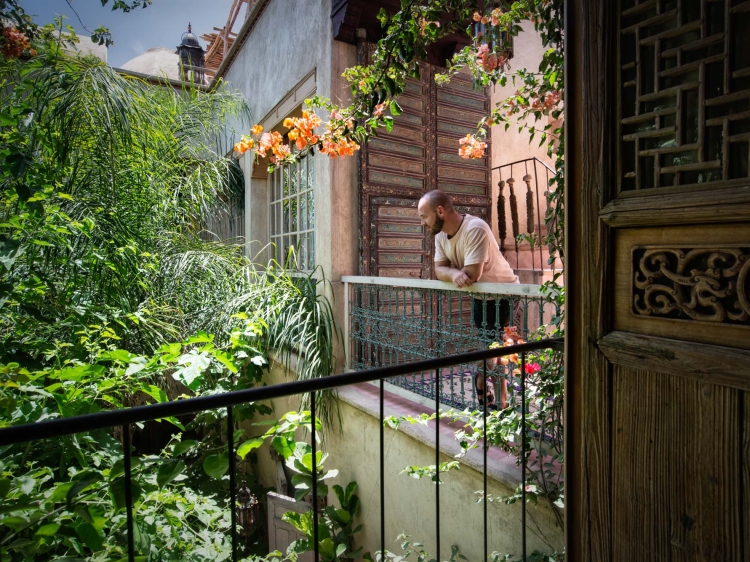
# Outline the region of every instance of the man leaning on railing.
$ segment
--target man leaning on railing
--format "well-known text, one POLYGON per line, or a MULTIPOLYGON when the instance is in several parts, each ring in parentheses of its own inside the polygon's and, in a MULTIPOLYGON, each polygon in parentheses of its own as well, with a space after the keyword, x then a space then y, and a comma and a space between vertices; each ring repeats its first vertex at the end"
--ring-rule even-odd
MULTIPOLYGON (((489 225, 483 219, 467 214, 461 214, 456 211, 449 195, 439 190, 430 190, 419 200, 418 211, 421 221, 435 236, 435 273, 439 280, 453 282, 458 288, 466 288, 479 281, 494 283, 519 283, 519 279, 500 252, 489 225)), ((497 307, 495 301, 474 298, 473 303, 473 321, 478 330, 486 328, 490 337, 495 338, 510 324, 511 314, 510 303, 503 299, 497 307)), ((484 389, 484 379, 475 376, 475 387, 481 405, 486 397, 489 406, 493 400, 489 390, 484 389)), ((503 378, 500 385, 500 407, 507 407, 508 400, 507 381, 503 378)))

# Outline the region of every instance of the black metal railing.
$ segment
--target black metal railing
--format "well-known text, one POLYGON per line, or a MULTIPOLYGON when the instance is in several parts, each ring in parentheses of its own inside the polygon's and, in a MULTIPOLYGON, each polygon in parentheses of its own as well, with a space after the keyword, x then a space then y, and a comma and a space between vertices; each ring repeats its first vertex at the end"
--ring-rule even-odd
MULTIPOLYGON (((222 408, 227 408, 227 444, 228 448, 230 489, 232 560, 237 562, 237 523, 235 515, 237 500, 232 406, 301 394, 310 393, 312 460, 312 494, 314 559, 319 560, 317 461, 316 438, 316 392, 360 383, 379 381, 380 453, 379 461, 381 490, 380 495, 381 513, 380 524, 381 552, 385 553, 384 438, 384 379, 430 370, 439 373, 441 369, 471 362, 481 362, 485 388, 487 384, 488 360, 518 353, 521 360, 520 379, 521 395, 526 396, 526 353, 550 349, 563 351, 563 339, 546 339, 537 342, 448 356, 416 362, 330 376, 316 379, 292 382, 181 400, 45 421, 0 429, 0 447, 121 426, 123 438, 128 557, 129 562, 135 561, 131 446, 130 439, 130 425, 139 423, 222 408)), ((522 533, 523 560, 527 559, 526 514, 526 482, 528 450, 526 416, 526 408, 522 408, 522 451, 521 455, 522 533)), ((487 468, 487 435, 484 431, 483 445, 484 559, 488 559, 487 468)), ((436 480, 436 559, 440 561, 440 483, 439 476, 436 480)), ((440 426, 438 418, 435 424, 436 471, 440 471, 440 426)), ((435 409, 439 416, 441 402, 436 395, 435 409)), ((487 406, 483 410, 483 423, 486 428, 487 406)))

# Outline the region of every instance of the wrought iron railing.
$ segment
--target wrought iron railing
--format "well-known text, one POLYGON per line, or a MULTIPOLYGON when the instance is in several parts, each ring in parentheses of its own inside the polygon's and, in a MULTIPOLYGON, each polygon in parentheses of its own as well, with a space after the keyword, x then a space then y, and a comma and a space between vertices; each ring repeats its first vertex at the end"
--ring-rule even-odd
POLYGON ((491 171, 493 184, 498 185, 497 214, 500 248, 505 256, 508 250, 515 250, 515 256, 508 256, 511 263, 516 268, 529 268, 535 271, 554 269, 554 263, 547 264, 549 253, 544 246, 543 241, 551 225, 544 225, 548 206, 548 195, 551 189, 550 180, 555 174, 551 168, 538 158, 534 157, 495 166, 491 171), (522 263, 518 239, 519 235, 526 235, 529 241, 529 251, 530 263, 526 264, 522 263), (509 236, 513 241, 513 248, 506 248, 506 241, 509 236))
MULTIPOLYGON (((505 336, 504 325, 516 334, 514 340, 527 340, 531 334, 543 331, 549 320, 559 312, 553 303, 547 302, 539 287, 534 285, 478 283, 467 289, 459 289, 450 283, 440 281, 399 279, 395 278, 345 276, 347 316, 345 327, 345 337, 349 370, 359 370, 390 366, 488 348, 494 342, 504 342, 505 336)), ((390 379, 392 384, 432 400, 436 398, 443 404, 460 409, 480 409, 484 400, 483 391, 477 392, 476 366, 458 363, 439 372, 416 372, 390 379)), ((494 406, 500 406, 500 395, 507 386, 509 400, 517 397, 520 386, 518 377, 509 366, 500 364, 490 368, 494 406)))
MULTIPOLYGON (((379 409, 380 433, 379 463, 380 493, 380 550, 385 553, 385 516, 384 391, 384 381, 390 378, 431 371, 439 373, 444 369, 472 363, 481 363, 484 381, 488 376, 487 360, 515 354, 520 356, 521 374, 525 372, 527 353, 550 349, 562 350, 563 341, 559 339, 548 339, 531 343, 495 349, 484 349, 479 351, 309 380, 299 381, 163 403, 45 421, 0 429, 0 449, 14 444, 53 439, 68 435, 118 427, 122 428, 127 540, 127 559, 132 562, 143 553, 137 552, 134 543, 133 483, 130 432, 132 424, 225 408, 227 412, 227 445, 229 462, 229 506, 237 506, 236 456, 232 437, 234 433, 233 406, 295 395, 310 394, 311 419, 316 419, 316 392, 366 382, 380 381, 379 409)), ((315 560, 319 560, 318 499, 316 424, 312 422, 312 501, 315 560)), ((483 442, 484 560, 488 559, 487 437, 485 432, 483 442)), ((522 409, 521 460, 522 483, 526 483, 527 465, 531 438, 527 433, 526 408, 522 409)), ((435 489, 436 559, 440 561, 440 482, 437 478, 435 489)), ((522 484, 522 559, 526 561, 526 486, 522 484)), ((235 509, 231 509, 231 527, 232 561, 238 560, 238 542, 235 509)), ((435 423, 435 449, 436 467, 440 467, 440 425, 435 423)), ((519 380, 524 396, 527 377, 523 374, 519 380)), ((434 400, 435 411, 440 411, 440 400, 434 400)), ((399 509, 389 506, 389 513, 397 513, 399 509)), ((487 407, 482 413, 486 427, 487 407)))

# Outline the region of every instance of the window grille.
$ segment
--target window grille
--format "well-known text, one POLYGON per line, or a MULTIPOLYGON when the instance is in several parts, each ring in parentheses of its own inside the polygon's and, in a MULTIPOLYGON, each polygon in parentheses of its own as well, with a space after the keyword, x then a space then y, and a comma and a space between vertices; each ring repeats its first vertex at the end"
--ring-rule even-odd
POLYGON ((271 188, 270 203, 270 240, 274 248, 274 257, 278 263, 286 267, 295 267, 304 271, 311 271, 315 267, 314 238, 315 219, 314 204, 314 155, 309 153, 295 163, 279 166, 270 177, 271 188))

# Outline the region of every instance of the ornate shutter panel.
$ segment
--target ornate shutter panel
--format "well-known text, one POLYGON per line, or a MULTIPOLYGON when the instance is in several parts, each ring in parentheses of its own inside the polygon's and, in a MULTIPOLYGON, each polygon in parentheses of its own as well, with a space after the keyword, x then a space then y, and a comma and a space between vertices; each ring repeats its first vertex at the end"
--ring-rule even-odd
MULTIPOLYGON (((458 154, 459 140, 468 134, 475 133, 479 122, 490 110, 489 91, 475 91, 469 77, 460 74, 452 78, 449 84, 439 87, 434 84, 434 78, 430 81, 433 85, 431 106, 435 108, 436 136, 436 175, 438 188, 451 194, 454 201, 460 212, 468 212, 490 222, 490 159, 491 149, 488 138, 487 157, 482 159, 463 159, 458 154)), ((433 66, 433 74, 445 70, 433 66)))
MULTIPOLYGON (((404 112, 394 119, 394 130, 368 142, 360 151, 362 180, 361 203, 362 273, 366 275, 430 279, 433 272, 433 237, 421 226, 417 211, 418 199, 427 191, 436 187, 451 193, 459 210, 479 216, 490 222, 489 159, 470 161, 458 157, 459 139, 476 130, 476 125, 490 105, 488 92, 474 92, 470 81, 463 77, 455 77, 450 85, 438 88, 434 81, 434 74, 445 69, 420 62, 421 79, 408 79, 405 91, 398 101, 404 112)), ((366 61, 374 45, 364 45, 366 61)))
POLYGON ((363 273, 378 276, 428 278, 431 270, 429 248, 425 242, 425 234, 417 213, 417 202, 429 185, 428 143, 430 139, 428 107, 429 95, 429 69, 424 65, 421 80, 409 79, 404 94, 398 99, 403 114, 395 118, 392 131, 370 141, 362 150, 362 189, 361 196, 363 273))

